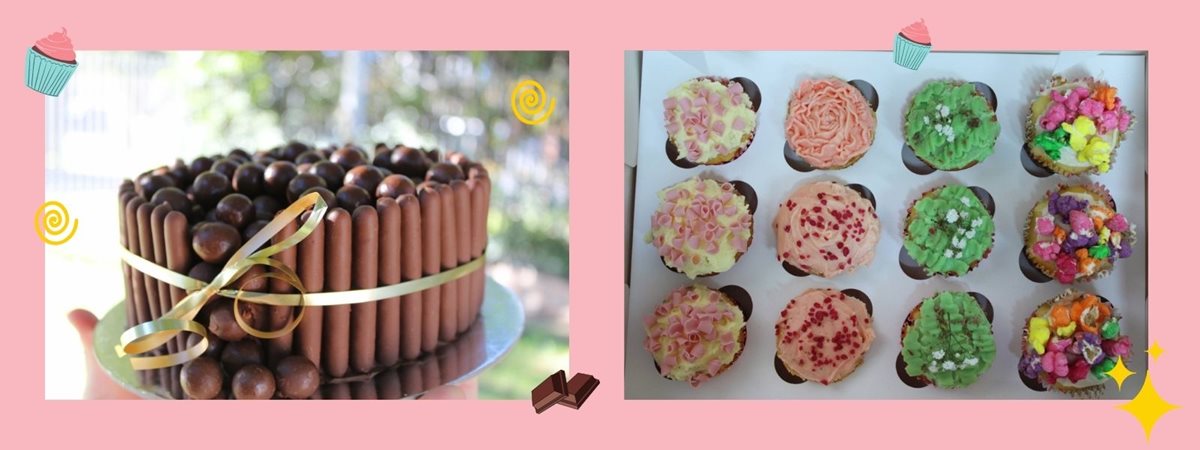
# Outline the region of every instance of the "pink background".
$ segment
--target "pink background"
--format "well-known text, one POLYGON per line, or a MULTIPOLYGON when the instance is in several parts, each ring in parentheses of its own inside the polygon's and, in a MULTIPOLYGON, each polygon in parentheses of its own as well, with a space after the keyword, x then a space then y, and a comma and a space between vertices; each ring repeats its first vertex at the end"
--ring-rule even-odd
POLYGON ((1192 210, 1174 206, 1188 203, 1196 158, 1191 98, 1195 75, 1189 15, 1143 2, 1066 2, 1049 9, 1040 2, 995 2, 981 10, 961 2, 895 2, 875 7, 836 2, 808 5, 774 2, 723 2, 708 8, 666 6, 667 2, 568 6, 562 1, 420 3, 362 7, 349 0, 334 3, 259 5, 244 1, 213 0, 168 10, 109 1, 6 4, 0 34, 0 94, 10 169, 0 180, 15 217, 0 224, 8 266, 5 274, 7 314, 0 315, 5 365, 0 386, 8 447, 71 445, 191 447, 280 445, 286 441, 337 447, 421 444, 494 445, 502 440, 531 445, 592 447, 622 438, 645 446, 652 439, 675 445, 803 445, 911 442, 919 446, 989 443, 1062 448, 1103 437, 1105 447, 1146 446, 1141 426, 1112 402, 963 401, 941 402, 623 401, 622 212, 622 135, 623 51, 627 49, 889 49, 895 32, 916 18, 925 17, 936 50, 1148 49, 1153 122, 1150 190, 1155 239, 1148 239, 1150 298, 1161 300, 1150 308, 1150 340, 1160 342, 1167 352, 1152 366, 1155 387, 1170 402, 1184 406, 1160 419, 1151 444, 1157 447, 1177 446, 1196 433, 1195 344, 1189 338, 1199 311, 1188 279, 1195 277, 1191 244, 1167 236, 1190 236, 1192 210), (28 45, 65 25, 78 49, 570 49, 573 147, 571 168, 572 232, 571 370, 594 373, 603 383, 582 411, 557 408, 537 417, 528 402, 52 402, 43 400, 42 284, 43 270, 43 246, 30 228, 29 215, 42 203, 43 119, 45 97, 23 86, 23 60, 28 45), (530 441, 527 434, 567 441, 530 441), (334 422, 317 429, 317 420, 334 422))

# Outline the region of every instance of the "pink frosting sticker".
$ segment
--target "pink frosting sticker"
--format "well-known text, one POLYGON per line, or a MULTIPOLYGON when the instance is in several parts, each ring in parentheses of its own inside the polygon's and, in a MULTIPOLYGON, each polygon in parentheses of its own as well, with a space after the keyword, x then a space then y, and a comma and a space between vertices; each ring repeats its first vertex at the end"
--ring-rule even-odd
POLYGON ((901 30, 901 35, 906 38, 916 43, 927 45, 931 45, 931 39, 927 28, 923 19, 922 19, 905 27, 901 30))
POLYGON ((64 62, 75 62, 76 56, 70 39, 67 34, 67 30, 62 27, 62 31, 53 33, 37 41, 34 47, 43 54, 51 58, 64 62))

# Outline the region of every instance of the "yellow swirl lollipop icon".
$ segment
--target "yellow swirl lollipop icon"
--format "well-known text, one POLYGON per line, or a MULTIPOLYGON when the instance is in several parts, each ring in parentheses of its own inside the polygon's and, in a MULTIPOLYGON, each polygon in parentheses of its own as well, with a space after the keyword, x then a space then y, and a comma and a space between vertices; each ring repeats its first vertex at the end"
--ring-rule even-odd
POLYGON ((553 113, 556 105, 556 99, 552 97, 548 98, 542 85, 535 80, 524 80, 515 87, 511 94, 511 106, 513 113, 518 120, 528 125, 536 125, 546 122, 553 113))
POLYGON ((78 227, 78 218, 72 222, 69 213, 64 205, 57 201, 48 201, 41 205, 35 213, 35 230, 42 241, 47 244, 54 245, 60 245, 65 243, 73 237, 78 227))

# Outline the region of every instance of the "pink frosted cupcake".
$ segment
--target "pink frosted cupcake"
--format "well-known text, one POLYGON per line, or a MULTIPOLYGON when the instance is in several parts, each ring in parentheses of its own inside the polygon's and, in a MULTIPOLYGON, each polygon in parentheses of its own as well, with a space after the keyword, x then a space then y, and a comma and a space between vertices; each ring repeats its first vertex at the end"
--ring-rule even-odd
POLYGON ((839 169, 849 167, 859 160, 870 149, 875 136, 876 116, 862 93, 848 82, 836 78, 804 79, 790 98, 785 126, 786 138, 793 151, 812 167, 820 169, 839 169))
POLYGON ((77 67, 76 56, 70 39, 64 27, 61 32, 57 32, 39 40, 27 52, 26 63, 25 82, 28 87, 45 95, 58 96, 64 88, 77 67))

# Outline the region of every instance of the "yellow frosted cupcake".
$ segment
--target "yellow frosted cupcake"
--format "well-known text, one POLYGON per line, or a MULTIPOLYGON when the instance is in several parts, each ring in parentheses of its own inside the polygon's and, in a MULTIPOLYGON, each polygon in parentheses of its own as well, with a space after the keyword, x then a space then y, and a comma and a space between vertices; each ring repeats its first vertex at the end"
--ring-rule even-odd
POLYGON ((651 230, 645 240, 655 247, 664 264, 670 269, 692 278, 720 273, 730 269, 747 250, 752 238, 753 219, 751 207, 746 198, 731 183, 693 177, 659 192, 660 204, 651 217, 651 230))
POLYGON ((735 363, 744 348, 746 340, 746 318, 736 302, 723 292, 697 284, 682 287, 670 293, 645 321, 646 339, 643 345, 653 357, 661 375, 669 379, 688 382, 695 387, 719 375, 735 363))

